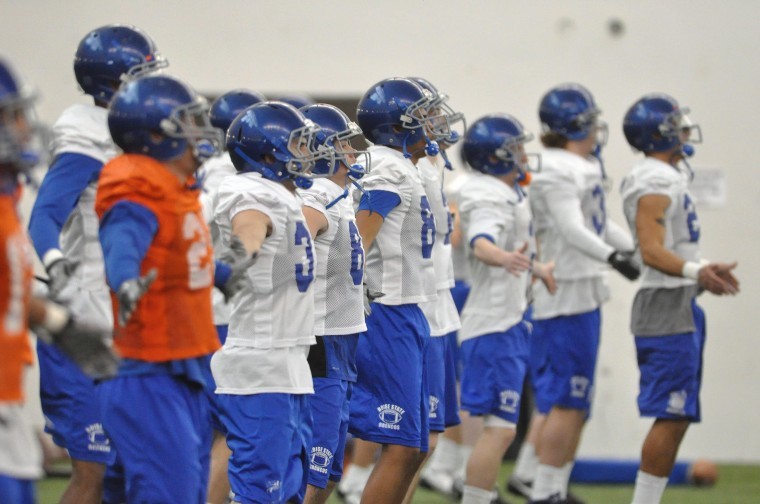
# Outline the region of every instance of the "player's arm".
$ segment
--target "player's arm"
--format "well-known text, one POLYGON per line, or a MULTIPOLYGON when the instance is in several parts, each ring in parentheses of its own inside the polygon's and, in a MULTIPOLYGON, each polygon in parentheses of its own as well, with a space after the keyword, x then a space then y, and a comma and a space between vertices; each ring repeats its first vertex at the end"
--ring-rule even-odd
POLYGON ((559 232, 563 235, 567 243, 599 261, 608 263, 617 271, 630 280, 636 280, 640 273, 638 267, 633 261, 631 253, 619 250, 604 241, 601 237, 590 230, 585 226, 580 201, 572 186, 568 184, 559 184, 546 192, 545 200, 559 232))
POLYGON ((490 266, 502 267, 517 277, 523 272, 528 270, 531 266, 530 258, 524 254, 528 246, 527 242, 519 249, 511 252, 502 249, 494 244, 493 237, 483 234, 472 237, 471 244, 474 257, 479 260, 490 266))
POLYGON ((364 246, 365 251, 369 251, 381 228, 387 215, 396 207, 400 204, 401 200, 400 196, 395 192, 383 190, 373 190, 363 193, 356 215, 356 224, 364 246))
POLYGON ((671 203, 671 199, 667 195, 655 194, 650 194, 640 197, 637 204, 636 227, 642 260, 646 265, 671 276, 692 278, 707 290, 717 295, 728 294, 734 294, 738 292, 738 283, 731 273, 737 264, 708 263, 704 264, 687 262, 664 246, 666 229, 665 224, 666 212, 671 203))
POLYGON ((231 221, 232 229, 232 234, 238 237, 249 256, 257 254, 266 238, 272 233, 272 219, 266 214, 257 210, 245 210, 235 214, 231 221))
POLYGON ((327 230, 329 225, 328 221, 324 213, 317 209, 305 204, 302 208, 304 216, 306 220, 307 226, 312 237, 315 238, 327 230))
POLYGON ((138 302, 158 275, 155 268, 141 278, 141 265, 158 229, 158 220, 154 213, 143 205, 129 201, 119 201, 104 214, 101 220, 99 237, 103 251, 107 283, 117 295, 119 302, 119 323, 124 326, 137 306, 138 302))
POLYGON ((46 269, 51 281, 50 291, 56 295, 65 285, 69 277, 73 272, 74 266, 60 251, 59 236, 63 227, 77 203, 81 194, 92 180, 98 177, 102 164, 99 160, 82 154, 72 153, 63 153, 55 158, 42 182, 31 213, 29 225, 29 234, 36 252, 46 269))
POLYGON ((610 219, 607 219, 604 239, 606 243, 610 244, 616 250, 630 252, 634 251, 635 247, 632 236, 629 231, 610 219))

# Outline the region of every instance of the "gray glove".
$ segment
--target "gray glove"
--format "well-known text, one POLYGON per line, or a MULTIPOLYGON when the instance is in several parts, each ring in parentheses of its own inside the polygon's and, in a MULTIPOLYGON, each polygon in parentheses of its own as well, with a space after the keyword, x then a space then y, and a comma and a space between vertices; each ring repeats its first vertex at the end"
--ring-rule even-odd
POLYGON ((54 344, 86 374, 95 379, 101 379, 114 376, 118 370, 119 359, 109 343, 111 332, 111 328, 84 323, 76 319, 66 307, 50 302, 47 309, 57 311, 66 322, 61 328, 55 330, 38 327, 35 331, 38 337, 49 344, 54 344))
POLYGON ((48 284, 49 296, 54 299, 58 297, 67 284, 69 280, 79 266, 79 262, 71 261, 65 257, 61 257, 45 267, 49 280, 48 284))
POLYGON ((125 281, 120 287, 117 296, 119 302, 118 319, 119 326, 125 326, 131 317, 135 310, 139 301, 159 274, 157 269, 153 268, 144 276, 125 281))
POLYGON ((257 251, 249 255, 240 239, 237 235, 232 235, 230 241, 229 252, 224 254, 219 261, 228 265, 231 269, 231 274, 223 286, 219 287, 225 298, 225 302, 227 302, 245 287, 247 280, 247 270, 256 262, 257 256, 257 251))
POLYGON ((372 311, 371 304, 377 299, 384 296, 385 294, 377 291, 373 291, 369 289, 366 283, 363 284, 364 302, 364 309, 365 317, 371 316, 372 311))

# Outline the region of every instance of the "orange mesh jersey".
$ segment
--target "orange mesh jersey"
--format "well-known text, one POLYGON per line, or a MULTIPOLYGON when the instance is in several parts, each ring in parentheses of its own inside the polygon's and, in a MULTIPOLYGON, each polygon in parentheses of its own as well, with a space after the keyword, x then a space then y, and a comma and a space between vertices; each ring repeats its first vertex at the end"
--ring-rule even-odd
MULTIPOLYGON (((214 263, 209 232, 202 215, 198 190, 183 184, 158 161, 143 155, 130 154, 117 157, 105 165, 100 176, 95 208, 100 219, 119 201, 129 201, 142 205, 154 214, 158 222, 158 229, 141 265, 141 276, 156 268, 159 275, 138 303, 137 308, 125 327, 120 327, 117 321, 114 333, 114 343, 122 357, 157 362, 197 357, 214 351, 220 346, 212 320, 211 290, 213 283, 214 263)), ((113 292, 114 319, 118 320, 118 304, 113 292)))
POLYGON ((33 270, 31 259, 32 252, 26 235, 20 223, 16 210, 16 199, 14 195, 0 195, 0 239, 2 243, 0 247, 0 401, 9 402, 21 402, 23 398, 23 372, 25 367, 34 361, 28 335, 28 322, 33 270))

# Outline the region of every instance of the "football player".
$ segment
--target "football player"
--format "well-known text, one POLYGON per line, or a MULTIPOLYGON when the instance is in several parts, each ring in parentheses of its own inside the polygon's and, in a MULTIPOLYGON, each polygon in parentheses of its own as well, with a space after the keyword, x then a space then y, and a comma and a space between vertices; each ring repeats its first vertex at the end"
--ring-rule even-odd
POLYGON ((515 118, 506 114, 494 114, 482 118, 472 124, 465 135, 463 153, 465 160, 475 171, 462 187, 458 198, 463 235, 469 244, 468 254, 472 283, 472 287, 462 314, 462 329, 460 333, 464 368, 462 378, 462 408, 472 416, 483 416, 484 428, 475 445, 468 461, 462 502, 468 504, 489 504, 492 499, 492 492, 504 454, 514 438, 519 414, 529 346, 530 324, 525 318, 528 303, 527 294, 533 275, 543 280, 549 293, 553 293, 556 287, 552 273, 553 266, 533 261, 535 250, 531 212, 527 197, 517 182, 527 171, 527 156, 523 147, 532 137, 515 118))
MULTIPOLYGON (((109 134, 107 123, 107 106, 114 93, 123 81, 167 66, 150 37, 133 25, 107 25, 91 31, 80 42, 74 58, 74 73, 81 89, 94 100, 94 104, 76 104, 66 109, 53 126, 53 161, 42 183, 31 214, 29 229, 32 242, 48 274, 50 295, 67 301, 78 318, 107 326, 113 326, 110 297, 106 283, 94 204, 99 174, 104 163, 116 156, 117 150, 109 134)), ((100 504, 106 465, 114 463, 115 453, 103 429, 93 382, 66 359, 61 358, 60 350, 38 340, 42 410, 46 419, 45 429, 57 444, 67 449, 72 461, 72 476, 61 503, 100 504)), ((123 482, 117 477, 112 479, 110 472, 106 480, 106 502, 122 502, 123 482)))
MULTIPOLYGON (((208 502, 212 504, 226 504, 230 490, 227 474, 227 463, 230 453, 224 438, 224 428, 221 420, 215 392, 216 386, 209 366, 206 378, 206 388, 211 408, 211 421, 214 432, 212 444, 208 496, 208 502)), ((230 251, 224 247, 214 219, 214 213, 218 200, 218 190, 224 178, 237 172, 226 149, 221 155, 210 158, 202 166, 199 177, 203 184, 201 199, 205 220, 209 227, 215 256, 218 260, 227 259, 230 255, 230 251)), ((247 107, 267 100, 259 93, 245 89, 236 89, 223 94, 212 103, 208 112, 211 124, 225 133, 234 119, 247 107)), ((231 308, 228 297, 220 288, 213 288, 213 302, 214 322, 221 345, 226 339, 231 308)))
MULTIPOLYGON (((427 117, 436 100, 432 94, 409 78, 389 78, 376 83, 362 97, 357 108, 357 122, 371 144, 372 172, 361 180, 364 190, 357 212, 357 224, 368 257, 365 271, 368 299, 382 293, 370 306, 372 312, 367 318, 367 332, 360 336, 357 352, 358 377, 350 407, 350 430, 356 438, 384 445, 381 454, 369 477, 362 498, 374 502, 398 503, 402 501, 421 461, 420 454, 428 451, 428 396, 424 370, 424 354, 430 334, 429 325, 418 304, 436 299, 436 282, 432 256, 436 224, 416 164, 433 145, 426 132, 427 117)), ((372 456, 356 462, 352 470, 366 471, 372 456)))
POLYGON ((628 232, 607 218, 605 202, 605 174, 598 155, 606 139, 606 125, 599 120, 600 112, 587 88, 577 84, 564 84, 552 88, 541 99, 539 111, 542 128, 541 141, 546 148, 542 155, 542 169, 531 181, 531 205, 539 248, 538 257, 544 263, 554 262, 557 291, 553 296, 541 283, 535 285, 533 306, 534 330, 532 344, 542 346, 541 363, 530 363, 544 373, 535 383, 538 410, 547 416, 538 435, 538 464, 531 499, 536 502, 567 498, 567 484, 582 430, 590 412, 601 324, 600 307, 609 297, 603 265, 608 264, 630 280, 636 279, 640 271, 632 259, 633 241, 628 232))
MULTIPOLYGON (((426 79, 414 77, 414 81, 433 94, 436 103, 430 110, 427 135, 439 146, 439 153, 433 149, 416 163, 421 176, 430 207, 436 222, 436 235, 432 253, 436 280, 437 300, 420 304, 430 326, 430 339, 425 354, 425 365, 429 397, 429 413, 430 431, 428 457, 434 452, 439 436, 446 428, 460 424, 454 356, 456 349, 452 347, 451 339, 443 337, 461 328, 458 312, 451 293, 454 282, 451 237, 454 226, 446 197, 443 191, 444 170, 452 168, 444 151, 462 137, 455 129, 459 122, 464 130, 464 116, 447 105, 448 97, 426 79)), ((417 484, 415 480, 405 502, 410 502, 417 484)), ((448 493, 452 492, 450 487, 443 489, 448 493)))
POLYGON ((21 190, 18 178, 34 165, 37 156, 27 148, 34 134, 33 94, 21 84, 6 62, 0 58, 0 279, 0 420, 0 502, 31 504, 35 502, 34 480, 42 475, 40 454, 37 440, 23 413, 23 376, 26 367, 32 363, 33 355, 28 336, 29 325, 35 327, 39 335, 52 334, 54 338, 46 340, 60 344, 62 358, 69 358, 78 363, 89 376, 102 378, 115 372, 116 360, 104 342, 110 335, 110 326, 95 331, 79 326, 69 310, 57 304, 32 295, 33 269, 30 245, 16 209, 21 190))
POLYGON ((208 399, 204 392, 204 371, 209 355, 220 346, 212 321, 211 294, 215 271, 209 232, 202 215, 198 185, 193 174, 207 157, 214 154, 222 141, 222 133, 208 122, 206 102, 184 83, 168 76, 145 76, 125 84, 112 98, 108 114, 109 129, 114 142, 125 152, 102 167, 94 207, 100 219, 100 236, 107 280, 114 296, 115 344, 123 358, 117 377, 97 384, 103 425, 118 452, 126 477, 126 502, 172 502, 205 503, 210 430, 208 399))
POLYGON ((692 173, 685 161, 693 152, 692 144, 701 141, 701 130, 688 119, 688 109, 680 106, 676 100, 666 94, 650 94, 639 99, 629 108, 624 118, 623 129, 628 143, 644 156, 633 168, 621 186, 625 215, 636 242, 643 265, 641 285, 632 304, 631 327, 635 338, 640 377, 639 409, 641 416, 656 418, 644 442, 632 503, 659 504, 674 465, 679 446, 690 424, 701 420, 699 395, 702 375, 702 358, 706 335, 704 311, 696 304, 696 295, 705 290, 716 295, 736 295, 740 289, 732 270, 738 265, 707 261, 701 257, 699 245, 701 231, 693 198, 688 189, 692 173))
POLYGON ((355 356, 360 332, 366 331, 363 299, 364 251, 355 219, 350 192, 356 179, 361 177, 370 167, 369 161, 356 165, 356 157, 367 153, 356 152, 350 141, 361 137, 361 129, 338 108, 325 104, 315 104, 301 109, 305 116, 320 127, 323 138, 319 144, 334 148, 336 155, 333 167, 328 159, 319 161, 311 171, 315 174, 332 174, 328 177, 315 179, 311 188, 297 190, 304 203, 303 212, 314 243, 316 258, 315 287, 315 332, 318 343, 310 349, 309 359, 316 394, 309 400, 313 418, 313 438, 310 456, 308 486, 305 502, 324 504, 343 473, 343 457, 348 428, 349 402, 357 375, 355 356))
POLYGON ((231 124, 227 133, 227 149, 238 174, 224 179, 219 189, 215 217, 223 242, 228 246, 239 239, 247 254, 255 256, 257 262, 249 269, 247 286, 233 299, 228 336, 222 349, 214 355, 211 365, 228 444, 232 452, 228 474, 235 502, 245 503, 303 501, 307 483, 312 422, 307 397, 314 392, 307 356, 314 342, 314 302, 315 252, 295 185, 310 186, 311 170, 317 161, 334 159, 334 150, 325 146, 317 152, 316 138, 320 130, 298 110, 284 102, 268 101, 246 108, 231 124))

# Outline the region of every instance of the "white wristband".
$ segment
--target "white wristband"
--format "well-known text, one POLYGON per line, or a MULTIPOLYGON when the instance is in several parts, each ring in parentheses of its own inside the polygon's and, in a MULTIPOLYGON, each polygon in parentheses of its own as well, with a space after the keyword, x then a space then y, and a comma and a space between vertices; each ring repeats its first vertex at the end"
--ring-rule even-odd
POLYGON ((63 253, 58 249, 50 249, 43 255, 42 262, 45 268, 48 269, 51 265, 59 260, 64 258, 63 253))
POLYGON ((47 302, 46 307, 45 316, 41 325, 49 332, 53 334, 59 333, 66 325, 69 321, 70 317, 69 311, 65 308, 53 302, 47 302))
POLYGON ((698 280, 699 271, 704 265, 697 262, 685 262, 683 266, 681 274, 683 278, 688 278, 694 280, 698 280))

